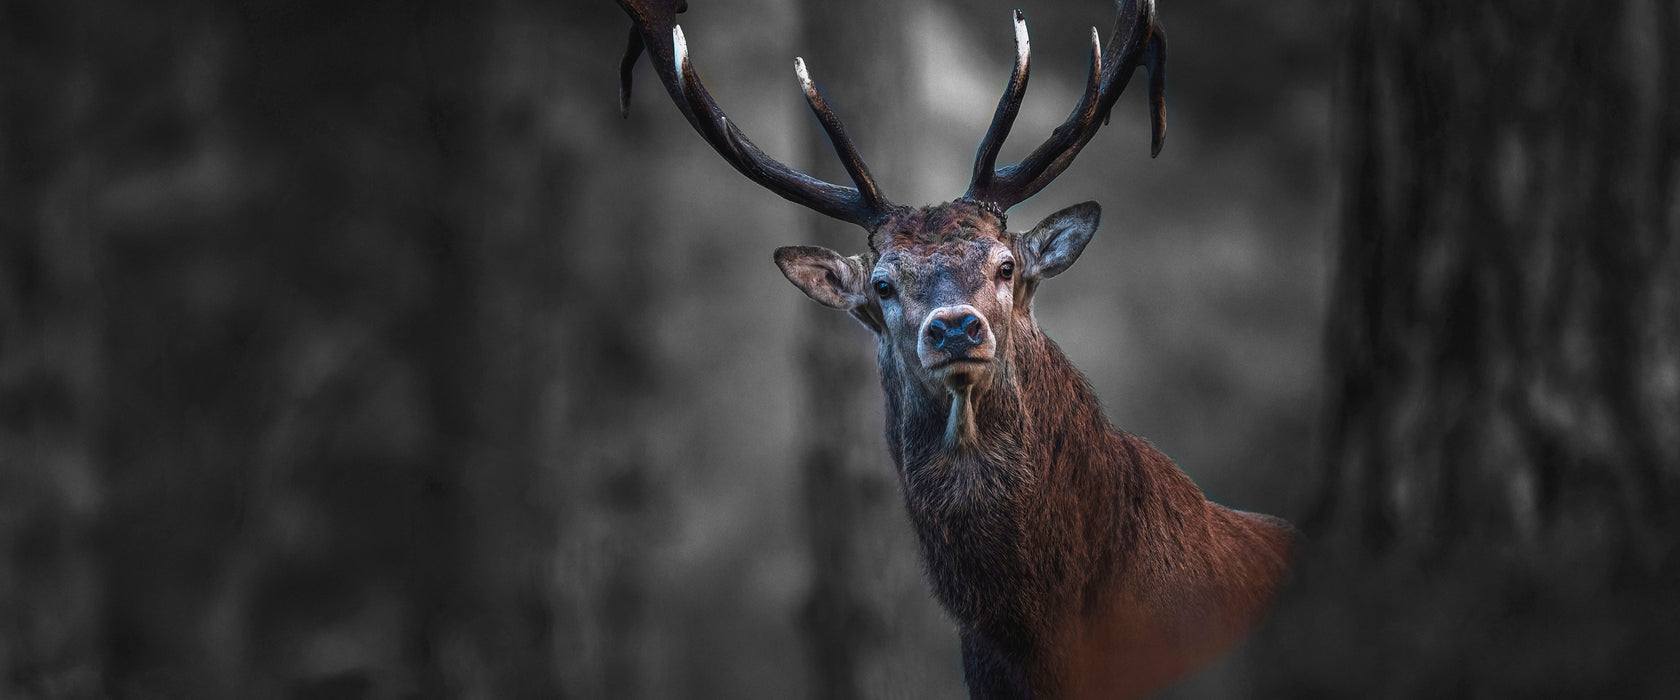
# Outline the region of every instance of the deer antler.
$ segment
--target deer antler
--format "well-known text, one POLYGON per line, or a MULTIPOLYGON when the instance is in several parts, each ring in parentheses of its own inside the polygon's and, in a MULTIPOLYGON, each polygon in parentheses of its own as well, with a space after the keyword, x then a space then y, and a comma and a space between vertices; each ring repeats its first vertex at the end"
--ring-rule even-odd
POLYGON ((809 77, 802 59, 796 59, 795 68, 808 103, 819 120, 856 187, 834 185, 799 172, 770 157, 747 140, 712 99, 693 68, 681 28, 675 24, 675 15, 688 9, 686 0, 617 0, 633 22, 626 52, 621 63, 621 111, 628 116, 633 69, 643 50, 651 54, 655 70, 676 105, 695 130, 732 166, 755 182, 786 199, 837 219, 847 221, 873 231, 895 207, 881 195, 861 158, 847 136, 842 124, 809 77))
POLYGON ((1165 79, 1166 39, 1156 19, 1154 0, 1117 0, 1120 14, 1106 54, 1102 51, 1097 30, 1093 27, 1090 71, 1084 95, 1064 123, 1053 131, 1051 136, 1019 164, 994 170, 995 159, 1015 119, 1028 79, 1030 48, 1023 14, 1017 9, 1014 16, 1017 54, 1014 70, 978 152, 972 181, 965 198, 994 204, 1003 212, 1043 189, 1069 166, 1075 157, 1107 120, 1114 104, 1125 89, 1135 69, 1142 64, 1149 72, 1149 97, 1152 120, 1152 157, 1162 150, 1165 128, 1165 79))

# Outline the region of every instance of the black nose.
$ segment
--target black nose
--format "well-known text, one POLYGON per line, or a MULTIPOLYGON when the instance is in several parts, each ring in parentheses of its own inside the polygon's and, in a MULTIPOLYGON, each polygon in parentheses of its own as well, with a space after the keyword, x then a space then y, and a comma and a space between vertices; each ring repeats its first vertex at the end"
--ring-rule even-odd
POLYGON ((959 315, 936 317, 930 320, 925 331, 928 341, 933 347, 953 354, 960 353, 979 344, 984 338, 984 325, 977 316, 971 313, 964 313, 959 315))

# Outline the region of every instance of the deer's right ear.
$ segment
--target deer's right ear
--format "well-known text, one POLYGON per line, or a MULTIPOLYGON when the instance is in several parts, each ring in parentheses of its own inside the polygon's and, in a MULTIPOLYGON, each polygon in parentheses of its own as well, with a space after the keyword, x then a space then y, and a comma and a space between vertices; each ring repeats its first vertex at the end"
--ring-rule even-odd
POLYGON ((777 249, 774 256, 775 262, 789 281, 815 301, 833 308, 851 310, 864 306, 869 300, 867 285, 869 274, 862 256, 843 257, 829 249, 812 246, 789 246, 777 249))

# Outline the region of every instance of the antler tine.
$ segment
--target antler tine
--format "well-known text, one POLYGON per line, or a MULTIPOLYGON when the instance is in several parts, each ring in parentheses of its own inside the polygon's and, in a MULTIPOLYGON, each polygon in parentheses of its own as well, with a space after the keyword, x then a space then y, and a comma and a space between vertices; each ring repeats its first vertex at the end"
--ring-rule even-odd
POLYGON ((838 156, 866 204, 877 210, 885 210, 892 207, 880 193, 866 165, 847 134, 841 121, 833 112, 826 100, 810 77, 802 57, 795 57, 795 72, 810 108, 822 126, 838 156))
POLYGON ((830 217, 853 223, 872 231, 891 211, 893 206, 881 196, 839 122, 819 96, 813 106, 858 188, 839 186, 808 176, 766 155, 746 138, 711 98, 692 65, 683 31, 675 23, 675 14, 686 8, 684 0, 617 0, 633 21, 632 37, 621 64, 621 108, 627 115, 633 66, 644 50, 651 55, 655 70, 674 103, 697 132, 735 169, 777 195, 830 217))
MULTIPOLYGON (((1107 119, 1109 112, 1125 89, 1135 69, 1142 64, 1150 73, 1149 97, 1152 120, 1152 156, 1159 153, 1165 136, 1165 36, 1157 23, 1153 0, 1118 0, 1119 10, 1114 37, 1104 53, 1094 28, 1092 66, 1086 90, 1072 112, 1045 142, 1019 163, 982 175, 980 160, 995 156, 992 134, 988 133, 976 165, 976 173, 967 198, 995 203, 1001 210, 1006 210, 1040 191, 1064 171, 1107 119)), ((1000 116, 994 119, 994 130, 1005 105, 1000 102, 1000 116)), ((1020 99, 1006 92, 1005 100, 1020 99)))
POLYGON ((995 161, 1018 113, 1028 81, 1030 69, 1030 43, 1024 14, 1019 8, 1013 12, 1016 48, 1016 55, 1013 72, 997 107, 992 121, 978 151, 969 196, 989 186, 994 174, 995 161))
POLYGON ((632 26, 628 34, 626 51, 620 62, 620 109, 622 117, 628 118, 631 100, 633 77, 633 69, 645 47, 639 28, 632 26))
POLYGON ((1166 63, 1167 40, 1164 34, 1157 28, 1143 55, 1142 60, 1149 73, 1148 96, 1150 106, 1152 130, 1151 149, 1151 158, 1157 157, 1163 147, 1166 130, 1165 95, 1167 74, 1166 63))

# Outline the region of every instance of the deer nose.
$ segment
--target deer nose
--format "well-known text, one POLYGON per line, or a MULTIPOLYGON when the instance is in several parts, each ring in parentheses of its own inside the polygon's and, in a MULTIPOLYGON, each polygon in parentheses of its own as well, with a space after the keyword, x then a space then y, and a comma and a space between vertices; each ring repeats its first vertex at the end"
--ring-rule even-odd
POLYGON ((984 340, 987 329, 985 322, 976 314, 966 309, 954 309, 949 311, 941 310, 932 314, 924 329, 924 334, 927 342, 931 347, 953 354, 959 354, 979 344, 984 340))

